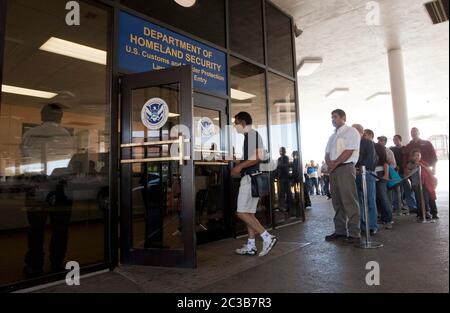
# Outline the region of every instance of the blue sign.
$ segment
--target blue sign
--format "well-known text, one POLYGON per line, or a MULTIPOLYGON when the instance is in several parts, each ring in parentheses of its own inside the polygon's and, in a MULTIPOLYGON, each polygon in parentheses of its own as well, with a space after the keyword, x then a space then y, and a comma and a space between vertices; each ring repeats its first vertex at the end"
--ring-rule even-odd
POLYGON ((154 24, 131 15, 124 12, 120 12, 119 49, 118 53, 119 59, 119 71, 123 73, 135 73, 148 71, 189 64, 193 64, 193 80, 195 89, 206 91, 223 95, 227 95, 227 77, 226 54, 221 51, 176 33, 154 24))

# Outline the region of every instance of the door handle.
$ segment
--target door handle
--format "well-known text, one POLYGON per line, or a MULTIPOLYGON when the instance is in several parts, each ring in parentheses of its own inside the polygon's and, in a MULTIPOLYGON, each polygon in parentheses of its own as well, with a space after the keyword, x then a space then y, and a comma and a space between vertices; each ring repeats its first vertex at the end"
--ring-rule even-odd
POLYGON ((185 143, 190 143, 190 139, 185 139, 181 135, 178 140, 174 140, 151 142, 140 143, 122 144, 121 147, 123 149, 127 148, 140 147, 145 147, 165 145, 172 144, 178 144, 180 152, 179 156, 175 157, 161 157, 155 158, 135 159, 121 160, 121 164, 149 163, 156 162, 178 161, 181 166, 185 163, 183 162, 191 159, 188 157, 184 156, 184 149, 185 143))

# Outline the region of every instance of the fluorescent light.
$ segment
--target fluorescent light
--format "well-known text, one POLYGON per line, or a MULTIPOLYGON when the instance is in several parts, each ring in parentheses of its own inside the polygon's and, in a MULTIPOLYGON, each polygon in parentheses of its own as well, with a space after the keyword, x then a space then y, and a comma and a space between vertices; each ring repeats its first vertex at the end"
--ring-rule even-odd
POLYGON ((57 96, 57 95, 58 94, 44 91, 30 89, 12 86, 6 85, 2 85, 2 92, 7 93, 22 95, 27 96, 42 98, 47 99, 51 99, 57 96))
POLYGON ((294 102, 290 102, 276 101, 274 104, 274 106, 279 107, 283 107, 281 108, 288 107, 295 107, 295 103, 294 102))
POLYGON ((231 98, 235 100, 243 101, 251 99, 256 98, 256 95, 255 95, 248 93, 235 89, 231 89, 231 98))
POLYGON ((329 99, 338 99, 345 95, 349 93, 349 89, 347 88, 336 88, 326 95, 326 98, 329 99))
POLYGON ((62 55, 82 60, 99 64, 103 65, 107 65, 107 52, 102 50, 97 49, 82 45, 68 41, 53 37, 51 37, 48 41, 41 46, 40 49, 41 50, 62 55))
POLYGON ((318 68, 322 65, 323 61, 322 59, 304 59, 300 65, 298 72, 298 75, 303 77, 312 75, 318 68))
POLYGON ((184 7, 192 7, 196 2, 196 0, 174 0, 176 3, 184 7))
POLYGON ((387 92, 379 92, 372 95, 366 99, 366 102, 378 100, 390 100, 391 93, 387 92))
POLYGON ((178 117, 181 115, 179 114, 173 113, 169 113, 168 117, 169 115, 169 118, 173 118, 178 117))

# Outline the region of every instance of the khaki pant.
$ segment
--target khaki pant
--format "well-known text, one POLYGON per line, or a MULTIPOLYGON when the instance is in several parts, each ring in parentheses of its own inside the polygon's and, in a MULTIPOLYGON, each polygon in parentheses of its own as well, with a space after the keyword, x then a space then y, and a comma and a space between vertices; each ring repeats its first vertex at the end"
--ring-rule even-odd
POLYGON ((356 170, 354 164, 348 164, 337 168, 330 176, 332 198, 332 202, 335 212, 336 212, 334 220, 336 234, 354 237, 355 238, 360 238, 361 234, 360 225, 360 213, 357 190, 355 181, 356 177, 356 170))

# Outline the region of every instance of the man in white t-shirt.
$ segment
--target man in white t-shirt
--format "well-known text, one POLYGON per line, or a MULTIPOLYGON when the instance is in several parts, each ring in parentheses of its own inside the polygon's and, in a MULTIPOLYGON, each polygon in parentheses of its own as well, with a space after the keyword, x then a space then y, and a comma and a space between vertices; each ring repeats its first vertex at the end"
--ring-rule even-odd
POLYGON ((25 265, 24 272, 27 278, 35 278, 44 274, 44 265, 45 233, 48 218, 52 235, 49 247, 49 257, 52 273, 59 273, 64 271, 64 261, 68 246, 69 228, 71 218, 72 202, 67 195, 66 188, 68 176, 54 177, 51 172, 50 163, 70 160, 75 152, 75 141, 71 135, 61 124, 63 113, 62 105, 54 102, 43 107, 41 111, 42 124, 31 129, 24 134, 21 146, 22 156, 28 161, 25 172, 33 183, 26 195, 26 208, 29 225, 28 236, 28 248, 25 258, 25 265), (30 166, 30 164, 34 166, 34 172, 30 166), (43 192, 44 196, 36 196, 43 192))
POLYGON ((360 136, 357 130, 346 125, 346 113, 341 110, 336 110, 332 112, 332 121, 333 125, 336 129, 330 138, 327 145, 325 159, 329 168, 332 198, 332 203, 336 214, 334 219, 335 231, 332 235, 326 237, 326 241, 333 241, 345 239, 347 243, 354 244, 359 244, 361 236, 360 221, 360 213, 357 190, 355 181, 356 177, 356 170, 355 166, 359 160, 360 140, 360 136))

